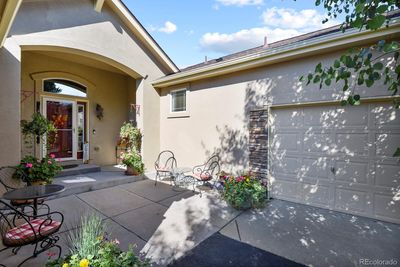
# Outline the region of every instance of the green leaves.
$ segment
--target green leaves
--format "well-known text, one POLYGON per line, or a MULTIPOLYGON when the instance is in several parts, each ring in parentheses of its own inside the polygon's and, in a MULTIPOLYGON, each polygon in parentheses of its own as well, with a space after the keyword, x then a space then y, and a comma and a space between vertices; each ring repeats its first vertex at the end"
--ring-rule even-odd
MULTIPOLYGON (((372 18, 373 19, 368 20, 367 25, 367 29, 376 30, 380 28, 381 28, 384 23, 386 19, 386 16, 382 15, 377 15, 372 18)), ((361 27, 356 27, 359 28, 361 27)))
POLYGON ((382 70, 383 68, 383 63, 379 62, 378 62, 374 64, 373 67, 375 70, 382 70))

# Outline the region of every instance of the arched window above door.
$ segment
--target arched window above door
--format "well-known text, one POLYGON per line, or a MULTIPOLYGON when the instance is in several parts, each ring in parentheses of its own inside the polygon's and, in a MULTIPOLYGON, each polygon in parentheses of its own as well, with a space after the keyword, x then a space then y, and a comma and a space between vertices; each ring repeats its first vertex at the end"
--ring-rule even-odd
POLYGON ((84 86, 78 83, 69 80, 61 79, 46 79, 48 80, 44 80, 43 87, 44 92, 73 96, 80 97, 87 97, 87 88, 84 86))

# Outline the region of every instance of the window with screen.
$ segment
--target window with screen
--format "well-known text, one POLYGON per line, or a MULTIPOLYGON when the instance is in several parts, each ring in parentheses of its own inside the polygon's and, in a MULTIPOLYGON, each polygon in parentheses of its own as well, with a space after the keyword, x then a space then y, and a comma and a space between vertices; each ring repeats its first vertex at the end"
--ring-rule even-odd
POLYGON ((187 93, 186 95, 186 90, 179 90, 175 91, 172 91, 171 94, 171 112, 182 112, 186 111, 186 99, 187 93))

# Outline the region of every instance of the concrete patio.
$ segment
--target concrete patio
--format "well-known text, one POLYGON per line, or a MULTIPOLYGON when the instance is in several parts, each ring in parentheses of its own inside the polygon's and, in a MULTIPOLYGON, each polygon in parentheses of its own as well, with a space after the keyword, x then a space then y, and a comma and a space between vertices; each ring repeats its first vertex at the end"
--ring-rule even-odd
MULTIPOLYGON (((227 206, 215 192, 206 192, 200 195, 184 189, 172 187, 164 183, 158 183, 156 187, 151 179, 135 182, 63 197, 47 201, 52 209, 60 211, 65 215, 65 221, 60 234, 64 253, 68 253, 66 237, 68 233, 79 225, 81 216, 93 213, 99 214, 107 224, 111 235, 119 240, 123 249, 127 249, 129 244, 136 244, 135 252, 144 254, 151 259, 154 264, 164 266, 185 255, 203 241, 217 233, 234 240, 240 241, 294 262, 312 266, 360 266, 360 258, 388 260, 393 259, 400 263, 400 226, 345 214, 325 210, 278 200, 271 200, 263 210, 240 212, 227 206)), ((8 250, 0 255, 0 263, 10 266, 15 266, 31 253, 32 247, 22 248, 16 257, 8 250)), ((42 266, 47 258, 46 252, 39 257, 30 261, 25 266, 42 266)))

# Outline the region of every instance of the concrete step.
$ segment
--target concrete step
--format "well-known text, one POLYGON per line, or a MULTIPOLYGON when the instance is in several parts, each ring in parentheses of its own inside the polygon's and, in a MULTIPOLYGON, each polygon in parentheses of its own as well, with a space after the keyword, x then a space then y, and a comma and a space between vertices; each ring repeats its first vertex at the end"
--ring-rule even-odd
POLYGON ((130 183, 147 179, 145 175, 135 176, 126 176, 123 172, 101 171, 103 172, 90 173, 72 176, 59 177, 54 179, 53 184, 60 184, 65 186, 65 191, 53 197, 54 198, 58 198, 70 195, 83 193, 90 191, 98 190, 124 184, 130 183))
POLYGON ((77 175, 85 174, 90 173, 99 172, 101 171, 101 167, 97 165, 91 164, 81 164, 76 167, 63 169, 61 173, 56 176, 57 177, 63 177, 77 175))

